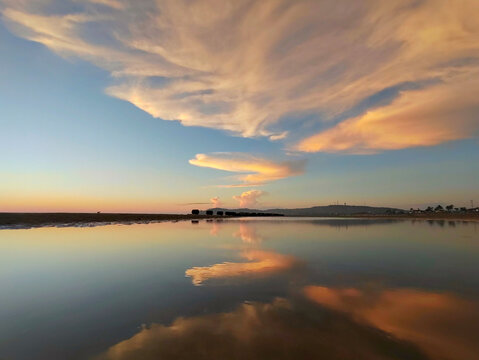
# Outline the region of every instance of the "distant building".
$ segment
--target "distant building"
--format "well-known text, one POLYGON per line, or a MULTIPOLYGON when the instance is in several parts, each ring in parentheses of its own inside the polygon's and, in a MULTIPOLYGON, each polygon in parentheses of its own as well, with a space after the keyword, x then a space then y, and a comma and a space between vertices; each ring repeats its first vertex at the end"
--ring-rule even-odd
POLYGON ((199 210, 197 209, 193 209, 191 213, 194 215, 199 215, 199 210))
POLYGON ((219 216, 223 216, 224 212, 222 211, 217 211, 217 215, 219 216))
POLYGON ((213 215, 213 211, 211 210, 207 210, 206 213, 206 215, 210 216, 213 215))

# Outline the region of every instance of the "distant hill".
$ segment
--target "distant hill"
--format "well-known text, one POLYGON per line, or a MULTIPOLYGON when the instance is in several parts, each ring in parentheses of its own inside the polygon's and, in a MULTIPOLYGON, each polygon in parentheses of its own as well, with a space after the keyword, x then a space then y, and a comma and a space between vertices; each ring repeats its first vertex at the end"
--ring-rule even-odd
POLYGON ((282 214, 286 216, 330 216, 353 215, 357 215, 366 214, 375 215, 401 213, 406 212, 402 209, 385 207, 357 206, 351 205, 330 205, 326 206, 316 206, 308 208, 300 208, 290 209, 278 208, 262 210, 245 208, 236 209, 212 208, 207 210, 220 211, 230 211, 248 213, 271 213, 282 214))

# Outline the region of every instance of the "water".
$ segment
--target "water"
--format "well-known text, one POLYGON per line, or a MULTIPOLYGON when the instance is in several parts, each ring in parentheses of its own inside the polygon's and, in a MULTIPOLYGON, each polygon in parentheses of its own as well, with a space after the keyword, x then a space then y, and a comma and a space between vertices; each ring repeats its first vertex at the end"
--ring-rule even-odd
POLYGON ((479 359, 479 224, 474 222, 368 220, 360 219, 276 219, 243 219, 194 223, 184 222, 141 225, 117 225, 86 228, 48 228, 0 231, 0 359, 342 359, 479 359))

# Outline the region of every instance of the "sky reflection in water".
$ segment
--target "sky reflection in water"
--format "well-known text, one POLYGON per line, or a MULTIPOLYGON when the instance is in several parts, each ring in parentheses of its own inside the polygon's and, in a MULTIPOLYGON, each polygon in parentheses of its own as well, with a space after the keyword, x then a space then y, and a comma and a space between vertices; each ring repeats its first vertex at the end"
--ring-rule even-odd
POLYGON ((175 223, 87 228, 52 228, 4 231, 0 232, 0 335, 0 358, 11 359, 269 359, 318 358, 341 359, 477 359, 479 347, 475 338, 479 331, 479 227, 477 223, 339 219, 299 219, 249 220, 243 219, 223 222, 175 223))

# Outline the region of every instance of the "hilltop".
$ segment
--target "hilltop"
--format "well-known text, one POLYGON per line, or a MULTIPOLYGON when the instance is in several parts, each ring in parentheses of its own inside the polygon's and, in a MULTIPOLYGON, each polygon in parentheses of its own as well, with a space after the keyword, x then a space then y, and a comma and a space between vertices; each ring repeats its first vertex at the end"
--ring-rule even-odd
POLYGON ((263 210, 256 209, 242 208, 235 209, 215 208, 207 209, 212 210, 216 213, 216 211, 233 211, 239 213, 270 213, 281 214, 285 216, 333 216, 356 215, 373 215, 400 214, 405 213, 405 210, 396 208, 346 205, 329 205, 325 206, 317 206, 306 208, 295 208, 291 209, 283 208, 275 208, 263 210))

